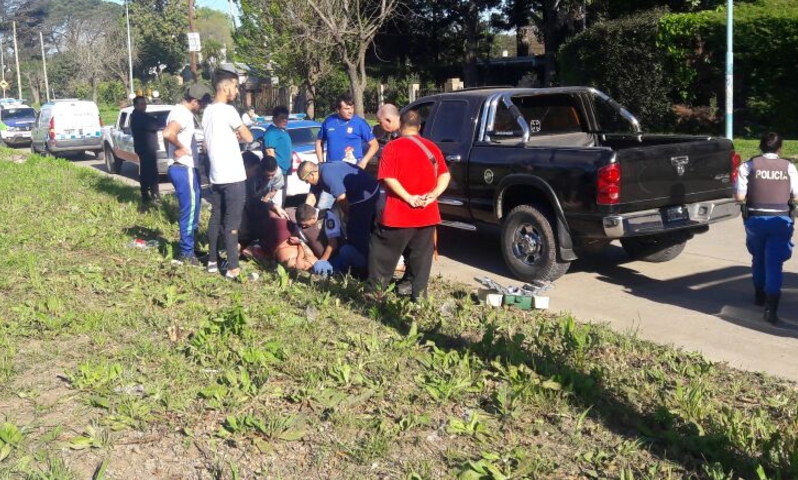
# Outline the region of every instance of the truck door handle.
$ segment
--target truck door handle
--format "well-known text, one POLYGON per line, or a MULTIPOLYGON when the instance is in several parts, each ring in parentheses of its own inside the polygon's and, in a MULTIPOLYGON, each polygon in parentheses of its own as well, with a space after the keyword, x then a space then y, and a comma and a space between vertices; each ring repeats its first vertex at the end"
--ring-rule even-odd
POLYGON ((461 155, 456 154, 452 154, 450 155, 446 155, 444 159, 448 162, 461 162, 462 158, 461 155))

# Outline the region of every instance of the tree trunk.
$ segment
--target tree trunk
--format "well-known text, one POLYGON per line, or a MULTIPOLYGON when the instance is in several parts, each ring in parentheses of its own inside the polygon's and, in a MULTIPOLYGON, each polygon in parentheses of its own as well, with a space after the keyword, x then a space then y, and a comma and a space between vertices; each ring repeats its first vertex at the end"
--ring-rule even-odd
POLYGON ((306 83, 305 88, 305 113, 309 119, 314 120, 315 118, 316 93, 316 89, 315 85, 311 85, 306 83))
POLYGON ((364 94, 365 72, 363 78, 360 77, 359 72, 359 65, 350 61, 345 61, 347 68, 347 74, 349 78, 352 91, 352 96, 354 101, 355 113, 360 116, 364 116, 364 102, 363 100, 364 94))
POLYGON ((543 83, 544 87, 552 86, 556 70, 557 31, 557 1, 548 0, 544 2, 544 10, 543 14, 544 30, 543 32, 544 40, 545 61, 544 65, 545 69, 543 83))
POLYGON ((26 75, 26 79, 27 79, 30 87, 33 99, 33 103, 37 104, 41 104, 41 99, 40 92, 38 84, 35 85, 32 79, 29 75, 26 75))
POLYGON ((479 24, 479 11, 474 2, 469 2, 465 18, 466 40, 464 75, 464 82, 466 87, 473 87, 477 86, 478 80, 477 59, 479 24))
POLYGON ((96 105, 98 97, 97 88, 97 82, 96 78, 92 78, 91 80, 92 92, 92 100, 96 105))

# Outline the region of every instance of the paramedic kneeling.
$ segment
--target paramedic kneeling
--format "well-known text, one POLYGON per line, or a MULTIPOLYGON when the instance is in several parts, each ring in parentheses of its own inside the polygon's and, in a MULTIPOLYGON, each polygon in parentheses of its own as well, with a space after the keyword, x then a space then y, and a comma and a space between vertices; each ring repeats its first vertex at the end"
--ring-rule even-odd
POLYGON ((746 232, 746 246, 752 256, 752 273, 755 292, 755 305, 765 305, 764 320, 772 324, 778 323, 777 311, 782 283, 782 264, 791 257, 792 247, 793 221, 790 215, 791 205, 798 194, 798 172, 793 164, 787 160, 780 158, 782 139, 777 133, 771 132, 763 135, 760 144, 762 155, 754 157, 739 167, 735 195, 737 201, 744 202, 743 215, 746 232))

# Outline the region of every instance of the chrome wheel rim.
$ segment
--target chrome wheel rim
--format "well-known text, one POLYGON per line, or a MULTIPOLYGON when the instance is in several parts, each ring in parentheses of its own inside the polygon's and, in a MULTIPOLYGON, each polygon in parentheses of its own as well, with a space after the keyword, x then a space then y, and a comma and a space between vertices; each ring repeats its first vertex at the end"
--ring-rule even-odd
POLYGON ((517 228, 513 237, 512 248, 513 254, 518 260, 527 265, 531 265, 535 264, 542 254, 543 244, 540 233, 532 224, 524 223, 517 228))

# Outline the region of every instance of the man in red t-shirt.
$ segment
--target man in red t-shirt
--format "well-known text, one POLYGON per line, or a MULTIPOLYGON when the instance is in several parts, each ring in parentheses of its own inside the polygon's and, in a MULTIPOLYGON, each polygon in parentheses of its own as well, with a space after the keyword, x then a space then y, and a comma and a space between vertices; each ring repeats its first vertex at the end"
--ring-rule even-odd
POLYGON ((385 207, 376 230, 371 234, 369 258, 369 283, 372 288, 383 289, 391 279, 398 260, 402 253, 406 252, 406 264, 413 273, 411 299, 415 301, 426 293, 432 262, 435 227, 441 220, 437 199, 447 188, 450 176, 441 152, 435 144, 419 136, 420 119, 416 111, 408 111, 401 115, 401 137, 388 143, 382 154, 377 177, 383 184, 387 192, 385 207))

